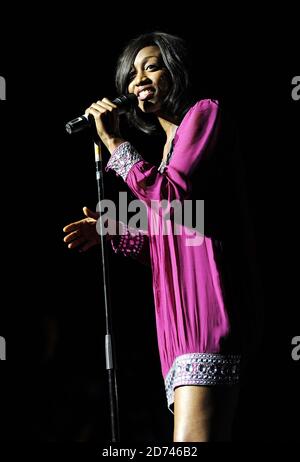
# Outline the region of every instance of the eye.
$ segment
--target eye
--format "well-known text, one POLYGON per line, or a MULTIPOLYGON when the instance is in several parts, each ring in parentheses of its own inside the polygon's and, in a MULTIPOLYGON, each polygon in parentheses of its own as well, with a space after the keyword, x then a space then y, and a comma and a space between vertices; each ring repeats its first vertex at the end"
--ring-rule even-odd
POLYGON ((154 64, 148 64, 150 65, 146 66, 146 70, 157 70, 158 68, 158 66, 154 64))

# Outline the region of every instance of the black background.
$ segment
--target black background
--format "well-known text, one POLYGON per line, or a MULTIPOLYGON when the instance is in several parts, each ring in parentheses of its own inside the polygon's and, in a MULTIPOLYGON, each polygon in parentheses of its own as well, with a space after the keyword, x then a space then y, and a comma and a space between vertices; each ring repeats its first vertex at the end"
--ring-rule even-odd
MULTIPOLYGON (((299 363, 291 358, 291 339, 300 334, 297 297, 298 277, 297 271, 298 253, 297 199, 300 101, 293 101, 291 79, 300 72, 297 55, 295 12, 238 10, 224 14, 220 11, 208 14, 201 8, 197 14, 191 8, 172 7, 169 17, 163 17, 156 6, 130 4, 125 11, 102 12, 92 8, 88 11, 75 8, 67 16, 46 6, 31 11, 28 5, 13 15, 2 16, 9 27, 2 30, 0 74, 7 80, 7 101, 0 101, 1 128, 2 276, 0 319, 0 335, 5 337, 7 345, 7 361, 1 363, 1 409, 4 416, 3 439, 51 441, 108 441, 110 437, 104 351, 104 314, 100 260, 96 249, 85 255, 69 251, 63 242, 63 226, 82 217, 82 206, 95 208, 97 197, 92 144, 86 133, 71 137, 64 132, 64 123, 82 113, 94 101, 105 96, 115 97, 113 78, 117 56, 129 39, 145 31, 161 30, 182 36, 188 41, 191 51, 195 91, 199 96, 220 98, 226 102, 239 127, 264 289, 266 325, 262 350, 243 386, 234 437, 236 441, 295 441, 299 416, 299 363)), ((172 415, 167 409, 157 350, 150 270, 133 261, 116 256, 110 250, 111 290, 117 353, 120 403, 121 437, 122 441, 172 441, 172 415)), ((127 190, 123 183, 108 173, 104 178, 107 197, 114 198, 118 190, 127 190)))

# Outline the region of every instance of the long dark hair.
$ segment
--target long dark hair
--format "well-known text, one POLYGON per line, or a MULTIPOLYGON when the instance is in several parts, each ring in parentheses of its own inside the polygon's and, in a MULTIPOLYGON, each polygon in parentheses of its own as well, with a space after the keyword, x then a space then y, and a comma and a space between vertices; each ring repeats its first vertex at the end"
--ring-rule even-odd
MULTIPOLYGON (((180 121, 191 105, 191 98, 189 92, 190 83, 189 74, 188 54, 186 45, 184 40, 179 37, 162 32, 150 32, 139 36, 131 40, 125 48, 119 58, 117 62, 115 81, 117 92, 120 94, 128 94, 129 77, 137 53, 143 48, 149 46, 158 46, 160 50, 163 62, 168 72, 171 84, 169 93, 163 103, 162 110, 170 116, 177 117, 180 121)), ((157 123, 155 123, 155 117, 151 114, 145 114, 137 108, 133 108, 127 114, 127 118, 130 124, 148 134, 151 134, 157 131, 157 123)))

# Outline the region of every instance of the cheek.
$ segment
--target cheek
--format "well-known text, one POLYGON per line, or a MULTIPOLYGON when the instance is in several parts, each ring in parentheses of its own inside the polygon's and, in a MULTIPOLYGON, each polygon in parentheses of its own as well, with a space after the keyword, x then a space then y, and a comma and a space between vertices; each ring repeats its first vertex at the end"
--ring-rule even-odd
POLYGON ((127 88, 128 88, 128 93, 133 93, 133 85, 134 84, 130 83, 127 88))
POLYGON ((170 87, 170 83, 169 79, 167 75, 162 75, 159 81, 159 86, 162 91, 166 92, 168 91, 170 87))

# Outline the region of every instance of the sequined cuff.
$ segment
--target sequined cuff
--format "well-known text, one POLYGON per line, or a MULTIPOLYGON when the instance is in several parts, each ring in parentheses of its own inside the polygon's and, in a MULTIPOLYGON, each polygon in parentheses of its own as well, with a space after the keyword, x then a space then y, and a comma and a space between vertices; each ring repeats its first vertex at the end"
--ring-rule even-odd
POLYGON ((129 171, 136 163, 143 160, 143 158, 129 142, 124 142, 117 147, 113 152, 105 168, 105 172, 111 169, 115 171, 117 175, 121 176, 125 182, 129 171))
POLYGON ((165 379, 165 386, 169 411, 173 412, 171 406, 174 402, 174 390, 177 386, 188 385, 233 385, 239 383, 241 355, 227 355, 216 353, 190 353, 181 355, 176 358, 165 379))
POLYGON ((116 240, 112 239, 111 241, 112 247, 115 253, 119 254, 123 254, 125 256, 136 257, 141 251, 143 247, 145 236, 140 232, 134 231, 128 228, 124 223, 120 223, 123 229, 121 233, 116 240))

